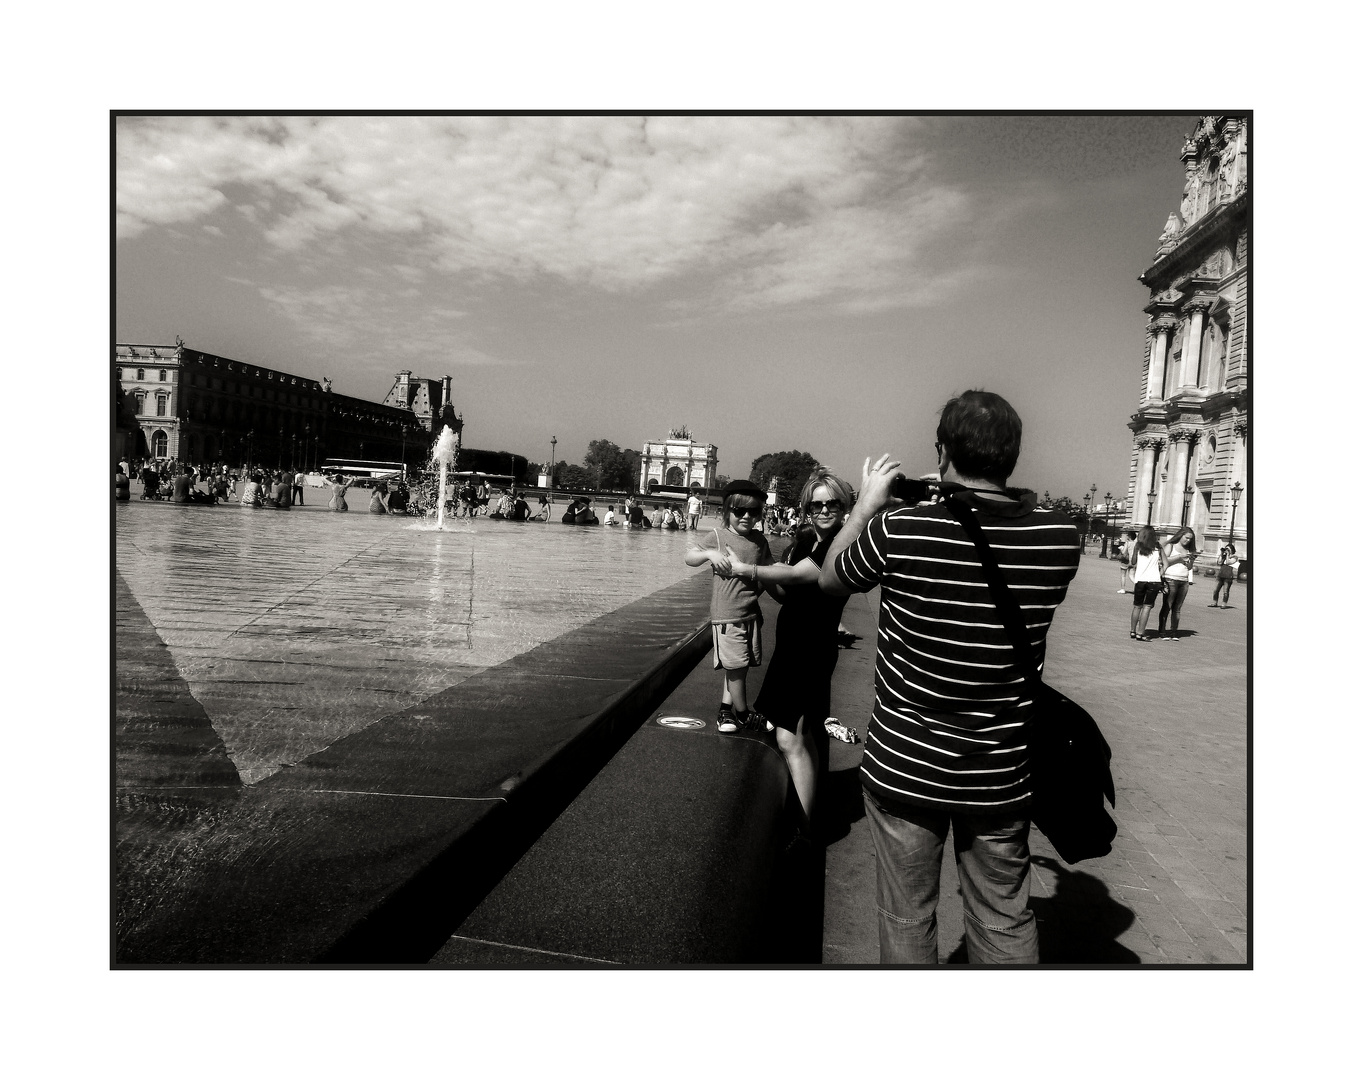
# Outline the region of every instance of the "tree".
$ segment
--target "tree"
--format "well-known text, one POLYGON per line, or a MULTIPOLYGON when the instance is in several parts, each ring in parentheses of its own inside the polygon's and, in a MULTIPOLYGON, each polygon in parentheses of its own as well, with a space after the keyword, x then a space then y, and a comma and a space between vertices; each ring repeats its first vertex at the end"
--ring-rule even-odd
POLYGON ((767 491, 774 476, 776 480, 778 496, 783 504, 789 505, 794 503, 812 472, 819 467, 819 463, 812 455, 803 451, 791 450, 766 454, 754 460, 749 479, 767 491))
POLYGON ((602 489, 625 490, 633 491, 637 483, 640 455, 638 451, 624 450, 609 440, 599 439, 590 442, 582 463, 592 480, 592 486, 602 489))
POLYGON ((570 490, 586 490, 594 486, 595 480, 595 473, 581 466, 565 462, 558 462, 555 467, 554 476, 554 488, 570 490))
POLYGON ((713 480, 712 490, 718 490, 723 488, 732 481, 729 476, 722 474, 717 474, 713 480))

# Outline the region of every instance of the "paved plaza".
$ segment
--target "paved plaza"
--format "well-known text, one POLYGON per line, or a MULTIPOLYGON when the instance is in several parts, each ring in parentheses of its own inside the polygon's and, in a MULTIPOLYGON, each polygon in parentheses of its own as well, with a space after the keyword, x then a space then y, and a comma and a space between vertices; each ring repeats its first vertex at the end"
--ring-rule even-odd
MULTIPOLYGON (((1110 856, 1068 867, 1034 829, 1032 905, 1038 917, 1043 963, 1238 964, 1248 961, 1247 584, 1234 586, 1230 609, 1209 609, 1213 579, 1196 577, 1183 608, 1179 639, 1140 643, 1128 638, 1131 594, 1118 595, 1118 565, 1087 554, 1050 631, 1045 679, 1093 713, 1112 747, 1119 832, 1110 856)), ((834 745, 834 793, 849 828, 826 852, 824 963, 877 963, 874 855, 853 776, 862 748, 834 745)), ((841 656, 834 683, 835 709, 864 736, 870 709, 875 637, 875 595, 849 600, 847 624, 865 638, 841 656)), ((939 949, 942 961, 965 962, 961 905, 954 867, 948 857, 943 872, 939 949)))
MULTIPOLYGON (((269 848, 289 865, 288 830, 331 828, 312 811, 278 810, 342 800, 345 827, 386 830, 356 810, 379 798, 390 815, 415 813, 430 799, 463 800, 469 815, 505 802, 505 788, 473 766, 488 755, 505 771, 516 756, 494 745, 501 729, 530 735, 549 710, 584 716, 701 622, 708 585, 680 559, 687 536, 483 521, 432 534, 413 519, 331 514, 320 507, 281 512, 134 503, 118 507, 116 523, 118 850, 125 902, 119 924, 150 923, 170 886, 203 892, 223 858, 256 864, 261 830, 280 830, 269 848), (460 727, 487 701, 484 734, 460 727)), ((1034 833, 1032 904, 1040 921, 1042 962, 1082 964, 1235 964, 1247 962, 1247 585, 1236 585, 1230 610, 1210 609, 1211 579, 1194 579, 1178 639, 1139 644, 1127 636, 1131 596, 1117 594, 1117 565, 1088 554, 1051 631, 1046 678, 1093 713, 1112 745, 1119 834, 1109 857, 1070 868, 1034 833)), ((875 866, 856 779, 862 745, 835 744, 827 800, 835 827, 824 858, 822 961, 828 964, 876 964, 875 866)), ((877 594, 850 598, 845 621, 863 639, 841 653, 834 683, 834 711, 864 736, 872 697, 877 594)), ((954 866, 943 869, 940 946, 943 961, 964 962, 962 916, 954 866)), ((706 659, 696 670, 688 714, 707 718, 714 679, 706 659)))

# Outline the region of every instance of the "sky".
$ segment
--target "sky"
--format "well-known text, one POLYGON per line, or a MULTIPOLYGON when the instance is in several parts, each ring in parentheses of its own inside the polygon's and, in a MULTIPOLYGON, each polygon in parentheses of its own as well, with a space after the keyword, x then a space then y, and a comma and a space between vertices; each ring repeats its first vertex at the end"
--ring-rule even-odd
POLYGON ((332 382, 335 391, 381 401, 401 368, 432 379, 451 374, 466 445, 547 460, 553 435, 558 459, 580 462, 593 438, 636 448, 682 424, 717 449, 721 474, 747 476, 752 460, 773 450, 802 449, 858 486, 864 458, 890 452, 913 475, 932 469, 936 414, 952 394, 979 387, 1007 396, 1024 420, 1023 452, 1013 482, 1053 494, 1124 493, 1130 449, 1129 417, 1138 404, 1148 292, 1135 279, 1152 262, 1158 235, 1182 192, 1181 144, 1194 116, 477 116, 120 117, 115 126, 115 335, 120 342, 173 343, 332 382))

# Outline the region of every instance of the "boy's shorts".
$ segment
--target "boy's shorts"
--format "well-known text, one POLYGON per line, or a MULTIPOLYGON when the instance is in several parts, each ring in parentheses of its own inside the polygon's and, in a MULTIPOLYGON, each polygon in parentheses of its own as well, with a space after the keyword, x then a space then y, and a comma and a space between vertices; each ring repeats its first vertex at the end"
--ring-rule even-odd
POLYGON ((712 624, 712 635, 714 643, 714 669, 737 670, 761 666, 762 659, 760 619, 756 618, 741 622, 712 624))

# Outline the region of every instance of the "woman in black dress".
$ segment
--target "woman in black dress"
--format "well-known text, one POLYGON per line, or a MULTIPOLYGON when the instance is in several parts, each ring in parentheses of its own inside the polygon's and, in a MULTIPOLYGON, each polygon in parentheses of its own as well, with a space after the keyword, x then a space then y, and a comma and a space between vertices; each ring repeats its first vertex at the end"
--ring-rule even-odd
POLYGON ((732 574, 758 581, 784 602, 778 618, 772 660, 753 709, 775 727, 777 743, 787 763, 808 826, 813 814, 820 763, 827 760, 827 736, 823 725, 830 712, 831 679, 838 655, 838 626, 847 598, 825 594, 817 584, 822 563, 852 504, 852 490, 845 481, 820 467, 811 475, 800 495, 800 511, 805 521, 780 563, 764 567, 732 562, 732 574))

